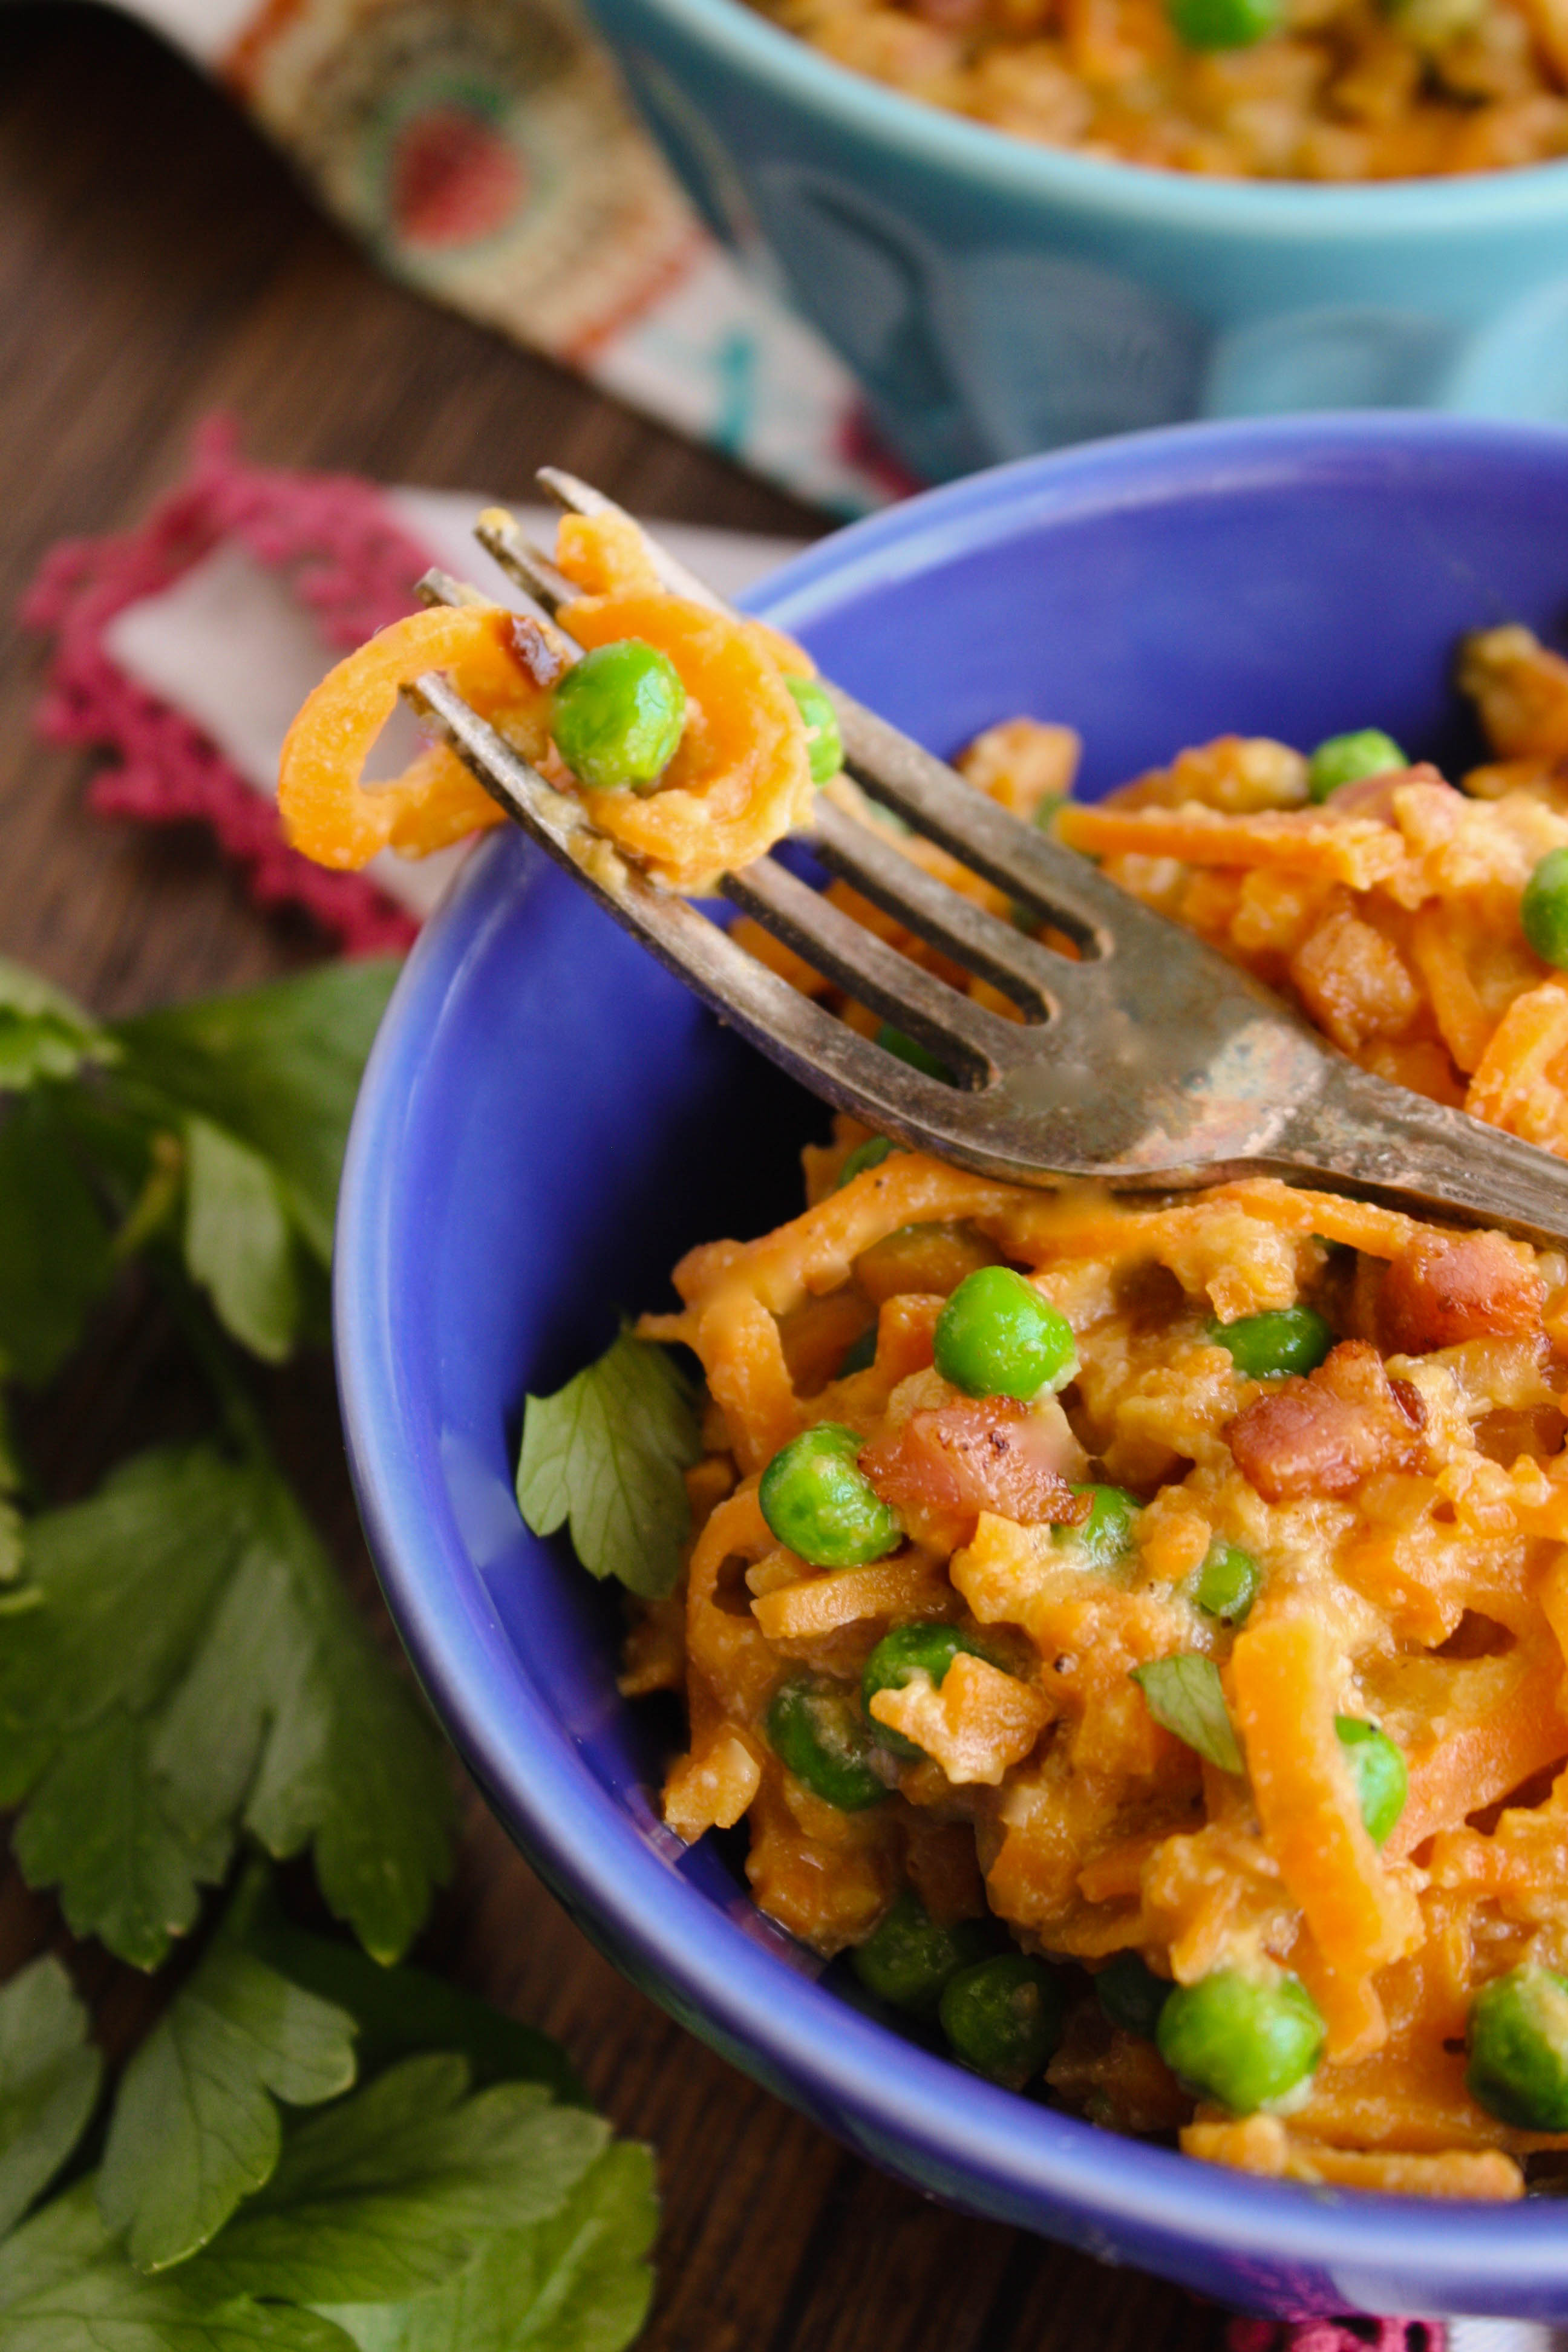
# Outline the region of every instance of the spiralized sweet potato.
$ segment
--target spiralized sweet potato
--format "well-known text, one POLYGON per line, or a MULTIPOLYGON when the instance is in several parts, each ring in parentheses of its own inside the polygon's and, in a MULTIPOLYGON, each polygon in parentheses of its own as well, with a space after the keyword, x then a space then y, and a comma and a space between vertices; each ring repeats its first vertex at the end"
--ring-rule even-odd
MULTIPOLYGON (((1452 1235, 1398 1213, 1260 1179, 1141 1209, 1079 1193, 1052 1199, 900 1152, 839 1187, 833 1180, 859 1130, 841 1120, 836 1146, 811 1154, 815 1205, 773 1234, 695 1250, 675 1273, 681 1309, 641 1328, 694 1349, 708 1376, 716 1470, 740 1482, 695 1542, 686 1598, 690 1749, 671 1770, 666 1816, 683 1833, 733 1816, 734 1794, 754 1769, 752 1886, 764 1907, 825 1952, 863 1940, 910 1876, 908 1857, 931 1826, 973 1837, 989 1906, 1033 1948, 1092 1968, 1129 1948, 1179 1982, 1271 1958, 1301 1977, 1326 2020, 1328 2052, 1289 2126, 1200 2114, 1181 2133, 1189 2153, 1287 2179, 1436 2196, 1513 2198, 1544 2135, 1517 2131, 1474 2105, 1454 2051, 1471 1994, 1500 1967, 1568 1932, 1568 1811, 1539 1777, 1568 1759, 1568 1465, 1560 1451, 1497 1460, 1480 1451, 1507 1395, 1529 1401, 1568 1375, 1541 1353, 1568 1297, 1568 1266, 1503 1238, 1452 1235), (853 1427, 866 1474, 903 1495, 904 1433, 942 1406, 929 1292, 883 1297, 864 1369, 797 1387, 779 1335, 837 1301, 842 1331, 866 1328, 858 1270, 888 1237, 928 1227, 973 1235, 973 1263, 1003 1257, 1070 1317, 1082 1367, 1062 1399, 1091 1475, 1131 1486, 1140 1502, 1130 1556, 1110 1573, 1087 1569, 1029 1492, 1002 1490, 955 1538, 922 1518, 919 1539, 873 1566, 825 1574, 774 1549, 756 1503, 758 1474, 789 1436, 820 1420, 853 1427), (983 1650, 871 1699, 868 1721, 914 1741, 920 1759, 890 1770, 887 1803, 843 1816, 784 1771, 766 1738, 767 1707, 782 1678, 806 1666, 854 1690, 864 1659, 890 1623, 972 1627, 983 1650), (1325 1394, 1370 1430, 1355 1480, 1326 1493, 1277 1491, 1232 1432, 1282 1388, 1245 1378, 1207 1336, 1207 1318, 1305 1301, 1342 1331, 1325 1394), (1194 1650, 1217 1658, 1247 1775, 1215 1771, 1152 1717, 1132 1670, 1194 1650), (1368 1834, 1335 1724, 1342 1712, 1381 1721, 1406 1755, 1410 1797, 1383 1849, 1368 1834), (1219 1626, 1194 1609, 1190 1582, 1216 1535, 1247 1547, 1262 1565, 1262 1587, 1243 1628, 1219 1626), (1390 1309, 1406 1354, 1377 1339, 1376 1288, 1399 1270, 1390 1309), (1496 1313, 1475 1292, 1488 1267, 1500 1278, 1496 1313)), ((1131 2107, 1115 2040, 1083 2032, 1050 2078, 1059 2095, 1160 2130, 1192 2109, 1146 2047, 1131 2107)))
POLYGON ((419 856, 500 820, 503 813, 446 746, 431 746, 395 782, 366 787, 363 762, 403 688, 428 671, 445 671, 468 702, 561 789, 578 790, 595 824, 626 857, 676 892, 710 887, 721 872, 752 862, 808 813, 813 793, 805 722, 784 681, 813 668, 803 650, 763 624, 731 618, 665 592, 636 524, 616 515, 563 520, 557 561, 583 594, 562 609, 562 625, 585 651, 633 638, 669 656, 689 696, 683 738, 664 775, 647 791, 592 791, 580 787, 550 745, 552 659, 542 667, 513 614, 474 604, 421 613, 384 631, 335 668, 302 706, 284 743, 279 806, 290 843, 321 864, 357 869, 384 847, 419 856))
POLYGON ((547 739, 545 695, 518 659, 510 639, 511 614, 497 607, 461 606, 422 611, 389 626, 335 667, 303 704, 284 741, 279 777, 279 809, 289 843, 320 865, 356 870, 387 846, 418 857, 502 820, 502 811, 446 746, 432 746, 395 782, 367 788, 360 780, 367 755, 396 704, 400 689, 431 670, 449 670, 460 678, 466 696, 480 714, 503 728, 530 757, 542 757, 547 739))
MULTIPOLYGON (((1500 2200, 1522 2195, 1531 2164, 1568 2139, 1519 2128, 1478 2105, 1467 2086, 1464 2032, 1477 1990, 1521 1959, 1568 1964, 1568 1260, 1493 1234, 1457 1234, 1373 1204, 1254 1180, 1144 1205, 1010 1188, 903 1151, 838 1184, 859 1128, 840 1119, 834 1144, 806 1151, 809 1208, 773 1234, 695 1250, 675 1274, 681 1308, 642 1328, 694 1349, 707 1375, 716 1473, 735 1481, 732 1526, 697 1541, 686 1598, 691 1751, 673 1768, 667 1817, 689 1835, 693 1780, 717 1786, 734 1739, 761 1776, 749 1812, 757 1899, 824 1953, 862 1942, 916 1874, 924 1839, 968 1837, 990 1909, 1028 1950, 1092 1972, 1125 1950, 1179 1984, 1273 1964, 1298 1976, 1323 2017, 1325 2054, 1286 2118, 1194 2107, 1150 2045, 1110 2029, 1086 1994, 1046 2078, 1053 2095, 1122 2128, 1171 2132, 1192 2156, 1319 2188, 1500 2200), (1071 1321, 1081 1368, 1058 1402, 1081 1465, 1042 1454, 1056 1476, 1116 1483, 1139 1505, 1120 1561, 1087 1564, 1049 1480, 1012 1476, 1017 1408, 958 1397, 932 1368, 941 1297, 977 1265, 1017 1267, 1071 1321), (772 1695, 804 1666, 848 1693, 889 1626, 951 1624, 981 1650, 861 1702, 868 1727, 914 1744, 885 1756, 888 1800, 843 1816, 784 1770, 765 1735, 772 1695), (769 1547, 755 1500, 760 1475, 790 1437, 824 1420, 857 1433, 860 1470, 905 1519, 906 1545, 870 1567, 825 1573, 769 1547), (1214 1664, 1242 1769, 1200 1756, 1151 1711, 1137 1674, 1178 1655, 1214 1664), (1245 1378, 1212 1325, 1306 1303, 1328 1322, 1334 1345, 1309 1376, 1245 1378), (1404 1754, 1409 1793, 1381 1845, 1367 1826, 1339 1725, 1377 1723, 1404 1754), (1215 1542, 1249 1551, 1261 1572, 1244 1623, 1205 1615, 1193 1594, 1215 1542), (833 1356, 873 1328, 876 1352, 845 1373, 833 1356)), ((1568 1151, 1568 982, 1549 976, 1520 932, 1519 895, 1541 855, 1568 840, 1567 666, 1505 632, 1467 657, 1510 766, 1505 793, 1469 799, 1426 769, 1373 778, 1310 808, 1300 753, 1232 737, 1186 753, 1097 810, 1068 804, 1056 824, 1145 900, 1190 923, 1281 989, 1363 1064, 1568 1151)), ((975 786, 1024 811, 1070 780, 1071 743, 1020 720, 992 730, 964 763, 975 786)), ((982 988, 838 885, 841 903, 956 985, 982 988)), ((1000 912, 996 895, 917 840, 902 850, 1000 912)), ((752 947, 817 994, 826 987, 757 934, 752 947)))

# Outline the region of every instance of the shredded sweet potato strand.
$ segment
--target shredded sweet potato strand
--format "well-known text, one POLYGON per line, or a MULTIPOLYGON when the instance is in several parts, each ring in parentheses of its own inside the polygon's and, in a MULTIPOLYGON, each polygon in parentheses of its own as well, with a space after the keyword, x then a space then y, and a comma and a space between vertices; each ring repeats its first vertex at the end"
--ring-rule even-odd
MULTIPOLYGON (((731 618, 663 590, 640 532, 625 516, 563 519, 557 560, 582 595, 563 608, 562 622, 586 651, 632 638, 668 656, 689 698, 684 736, 664 776, 649 791, 581 791, 591 818, 622 853, 678 892, 710 887, 721 872, 751 862, 809 813, 813 792, 804 719, 783 681, 813 669, 802 649, 763 624, 731 618)), ((420 856, 500 820, 502 813, 446 746, 432 746, 395 782, 368 790, 361 781, 364 761, 403 688, 429 670, 447 673, 466 699, 562 789, 575 785, 550 746, 550 693, 513 636, 514 615, 497 607, 469 604, 421 613, 384 631, 335 668, 298 713, 283 750, 279 801, 290 843, 321 864, 357 869, 384 847, 420 856)))
POLYGON ((1338 1663, 1327 1630, 1316 1618, 1292 1612, 1249 1625, 1237 1639, 1232 1663, 1236 1710, 1263 1831, 1289 1890, 1300 1907, 1326 1968, 1353 1979, 1364 1978, 1421 1940, 1419 1909, 1407 1885, 1387 1872, 1362 1822, 1355 1789, 1333 1725, 1338 1707, 1338 1663))
POLYGON ((445 746, 432 747, 395 782, 367 788, 360 781, 366 756, 396 704, 400 688, 432 670, 450 670, 460 677, 466 696, 482 714, 524 736, 532 757, 542 756, 545 746, 544 696, 518 662, 510 645, 510 614, 497 607, 461 606, 424 611, 387 627, 334 668, 302 705, 285 739, 279 773, 279 809, 290 845, 322 866, 358 869, 386 846, 420 856, 501 820, 502 811, 445 746))

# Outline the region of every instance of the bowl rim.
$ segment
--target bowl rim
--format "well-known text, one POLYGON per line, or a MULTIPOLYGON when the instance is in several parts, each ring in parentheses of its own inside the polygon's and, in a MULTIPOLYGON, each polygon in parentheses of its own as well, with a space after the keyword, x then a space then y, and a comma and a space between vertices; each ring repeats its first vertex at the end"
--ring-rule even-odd
MULTIPOLYGON (((1543 2200, 1502 2207, 1361 2193, 1352 2198, 1237 2174, 1118 2136, 1003 2092, 898 2037, 801 1973, 687 1882, 670 1856, 602 1786, 515 1662, 469 1552, 432 1510, 394 1319, 395 1161, 443 1034, 447 993, 493 929, 511 919, 518 843, 502 830, 471 857, 407 960, 370 1057, 345 1157, 333 1266, 335 1348, 347 1448, 365 1531, 392 1614, 434 1708, 488 1798, 577 1916, 587 1915, 627 1958, 707 2020, 737 2058, 848 2120, 858 2152, 896 2165, 914 2149, 961 2204, 1044 2229, 1046 2210, 1089 2252, 1196 2257, 1258 2268, 1260 2284, 1295 2267, 1330 2278, 1347 2304, 1550 2317, 1568 2315, 1568 2210, 1543 2200)), ((1187 499, 1200 483, 1321 478, 1348 457, 1380 460, 1412 439, 1440 451, 1550 462, 1568 473, 1568 428, 1376 413, 1184 425, 1018 461, 933 490, 833 535, 771 576, 751 602, 779 622, 826 611, 832 584, 847 595, 870 566, 885 577, 979 546, 1023 520, 1162 498, 1187 499)))
POLYGON ((745 0, 616 0, 616 5, 658 16, 751 79, 777 86, 851 137, 868 141, 921 166, 936 163, 1007 195, 1050 199, 1121 221, 1182 232, 1204 231, 1236 243, 1275 246, 1364 244, 1373 234, 1400 241, 1447 232, 1526 227, 1557 220, 1568 207, 1568 159, 1468 173, 1374 183, 1330 184, 1214 178, 1047 147, 923 101, 840 64, 764 17, 745 0))

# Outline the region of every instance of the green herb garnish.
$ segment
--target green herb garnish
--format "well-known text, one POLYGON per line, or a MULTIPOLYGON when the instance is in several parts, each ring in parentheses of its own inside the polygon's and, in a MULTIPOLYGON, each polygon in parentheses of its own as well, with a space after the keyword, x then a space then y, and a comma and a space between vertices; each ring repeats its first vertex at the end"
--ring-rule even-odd
POLYGON ((655 1598, 673 1590, 691 1518, 681 1471, 701 1457, 700 1433, 689 1389, 667 1352, 623 1330, 604 1355, 550 1397, 528 1396, 517 1478, 518 1503, 524 1521, 535 1535, 551 1534, 569 1521, 573 1545, 583 1566, 597 1578, 615 1576, 634 1593, 655 1598))
POLYGON ((1154 1661, 1131 1671, 1153 1718, 1219 1769, 1240 1775, 1245 1769, 1243 1756, 1227 1710, 1217 1668, 1212 1658, 1197 1654, 1184 1654, 1154 1661))

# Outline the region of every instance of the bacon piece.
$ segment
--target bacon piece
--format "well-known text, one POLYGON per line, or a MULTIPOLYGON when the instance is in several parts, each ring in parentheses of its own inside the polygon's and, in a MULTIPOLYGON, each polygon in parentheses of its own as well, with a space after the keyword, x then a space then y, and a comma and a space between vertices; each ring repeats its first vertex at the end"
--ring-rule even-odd
POLYGON ((1293 1376, 1245 1409, 1224 1433, 1238 1468, 1263 1498, 1270 1503, 1309 1496, 1340 1496, 1350 1492, 1373 1473, 1410 1466, 1417 1458, 1426 1413, 1421 1396, 1409 1381, 1389 1380, 1376 1349, 1365 1341, 1352 1340, 1336 1345, 1323 1363, 1307 1378, 1293 1376))
POLYGON ((874 1443, 859 1455, 859 1465, 881 1496, 914 1527, 923 1520, 972 1518, 984 1510, 1023 1524, 1075 1524, 1088 1514, 1089 1498, 1075 1495, 1061 1470, 1062 1432, 1052 1418, 1032 1415, 1024 1404, 998 1396, 982 1401, 963 1401, 914 1412, 900 1428, 874 1443))
POLYGON ((1540 1328, 1546 1286, 1526 1253, 1497 1232, 1447 1234, 1420 1230, 1389 1265, 1378 1297, 1378 1328, 1390 1353, 1419 1354, 1483 1337, 1521 1335, 1540 1328))
POLYGON ((563 655, 537 622, 524 613, 511 617, 509 633, 514 656, 533 684, 542 688, 549 688, 560 678, 566 666, 563 655))

